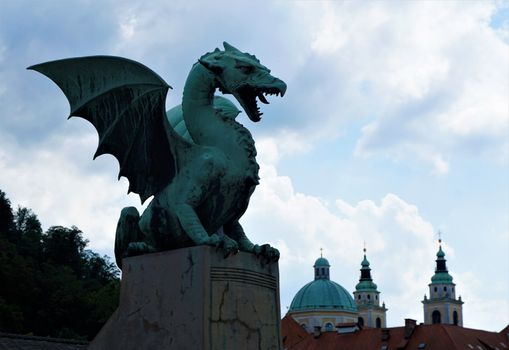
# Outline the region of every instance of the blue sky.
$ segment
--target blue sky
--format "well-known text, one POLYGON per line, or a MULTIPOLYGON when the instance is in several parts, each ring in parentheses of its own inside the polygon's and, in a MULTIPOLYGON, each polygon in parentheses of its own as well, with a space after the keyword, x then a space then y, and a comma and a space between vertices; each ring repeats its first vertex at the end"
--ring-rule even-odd
POLYGON ((74 224, 83 230, 92 248, 112 256, 115 226, 121 207, 132 205, 141 207, 135 195, 126 196, 127 180, 116 181, 117 163, 110 155, 91 160, 98 140, 94 129, 81 119, 64 120, 70 110, 64 96, 49 80, 24 68, 33 64, 66 57, 103 54, 124 56, 142 62, 160 74, 173 88, 167 100, 168 109, 179 103, 188 68, 203 54, 221 45, 224 40, 256 56, 289 86, 286 96, 263 107, 264 117, 258 125, 239 117, 255 136, 262 181, 242 222, 251 240, 275 244, 281 251, 281 304, 284 311, 299 288, 312 279, 312 266, 321 246, 332 265, 330 277, 351 291, 358 280, 364 240, 375 278, 388 309, 388 325, 401 325, 406 316, 422 322, 422 300, 433 272, 438 229, 442 231, 449 269, 464 301, 464 326, 499 331, 509 322, 509 53, 509 6, 504 1, 413 1, 340 2, 312 1, 265 1, 256 4, 245 1, 153 1, 149 6, 140 1, 47 1, 43 3, 5 1, 0 4, 0 186, 15 203, 33 208, 45 226, 74 224))

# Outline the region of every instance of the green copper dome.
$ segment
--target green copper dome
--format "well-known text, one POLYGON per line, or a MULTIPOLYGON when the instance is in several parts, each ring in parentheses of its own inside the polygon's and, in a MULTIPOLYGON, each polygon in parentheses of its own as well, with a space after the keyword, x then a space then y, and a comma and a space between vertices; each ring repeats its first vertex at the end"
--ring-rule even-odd
POLYGON ((360 281, 356 286, 356 291, 372 291, 376 292, 377 290, 377 286, 374 282, 370 281, 360 281))
POLYGON ((330 267, 328 260, 322 257, 319 257, 315 262, 313 267, 330 267))
POLYGON ((290 313, 292 311, 331 310, 338 311, 342 310, 348 312, 357 312, 356 304, 348 291, 340 285, 328 279, 317 279, 303 286, 293 299, 289 309, 290 313))
POLYGON ((447 272, 437 272, 439 273, 435 273, 432 277, 431 280, 433 284, 448 284, 453 282, 453 277, 447 272))

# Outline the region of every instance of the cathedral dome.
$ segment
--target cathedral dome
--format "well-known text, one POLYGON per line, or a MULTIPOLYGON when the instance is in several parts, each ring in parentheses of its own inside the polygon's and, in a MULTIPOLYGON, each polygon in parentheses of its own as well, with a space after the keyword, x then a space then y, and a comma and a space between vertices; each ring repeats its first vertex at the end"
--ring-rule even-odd
POLYGON ((303 286, 294 297, 288 311, 323 310, 357 312, 357 307, 352 297, 348 291, 340 285, 328 279, 317 279, 303 286))

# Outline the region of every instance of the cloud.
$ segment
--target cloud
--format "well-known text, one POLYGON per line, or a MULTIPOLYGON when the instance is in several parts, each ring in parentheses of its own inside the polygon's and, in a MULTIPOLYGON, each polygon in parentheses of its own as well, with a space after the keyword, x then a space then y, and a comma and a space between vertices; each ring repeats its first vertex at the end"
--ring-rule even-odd
POLYGON ((385 195, 379 204, 369 198, 352 205, 338 197, 334 206, 319 198, 295 191, 290 178, 277 174, 277 140, 267 138, 257 142, 260 156, 262 183, 252 197, 250 208, 241 220, 249 237, 258 244, 268 242, 282 249, 280 269, 283 311, 299 288, 312 279, 312 265, 320 252, 319 247, 325 248, 324 255, 331 261, 333 279, 352 292, 358 280, 363 244, 366 242, 375 280, 390 311, 390 324, 399 325, 408 315, 422 320, 420 300, 427 291, 427 285, 433 271, 434 255, 436 251, 433 226, 420 215, 418 208, 394 194, 385 195))
POLYGON ((479 276, 468 271, 460 273, 454 273, 454 281, 457 285, 457 291, 464 301, 463 310, 464 327, 483 329, 495 332, 500 332, 503 325, 507 325, 507 316, 509 313, 509 301, 503 297, 507 292, 507 284, 501 281, 494 281, 490 285, 489 290, 486 290, 486 286, 483 281, 479 276))
MULTIPOLYGON (((443 159, 455 154, 480 154, 493 160, 491 152, 500 153, 504 148, 508 132, 507 97, 509 93, 509 85, 506 78, 509 74, 507 46, 487 23, 490 16, 496 9, 491 3, 470 3, 465 7, 460 2, 448 2, 439 7, 436 2, 405 3, 405 16, 397 17, 402 9, 397 9, 389 16, 389 8, 380 9, 389 20, 381 21, 375 32, 385 33, 382 41, 377 42, 377 36, 374 32, 360 33, 357 39, 361 44, 352 43, 345 49, 339 49, 334 54, 338 56, 346 54, 361 58, 351 69, 361 75, 358 79, 371 81, 370 92, 379 107, 374 120, 364 127, 356 148, 356 154, 367 155, 378 153, 385 154, 410 163, 414 157, 432 165, 435 173, 445 173, 449 167, 443 159), (473 150, 467 146, 471 141, 483 138, 486 149, 473 150), (366 56, 361 47, 364 43, 377 56, 370 55, 366 56), (406 150, 406 157, 401 157, 402 149, 406 150)), ((343 18, 338 10, 338 22, 343 18)))
POLYGON ((91 249, 105 251, 112 257, 113 245, 117 220, 122 207, 131 205, 140 207, 139 199, 135 195, 126 196, 128 182, 124 179, 118 183, 115 175, 118 171, 118 163, 111 157, 101 157, 91 165, 91 159, 97 143, 97 137, 89 133, 79 138, 72 137, 58 137, 40 145, 36 148, 25 148, 10 137, 0 134, 0 182, 13 204, 29 207, 40 217, 44 228, 55 225, 71 226, 75 225, 83 231, 85 238, 89 239, 91 249))

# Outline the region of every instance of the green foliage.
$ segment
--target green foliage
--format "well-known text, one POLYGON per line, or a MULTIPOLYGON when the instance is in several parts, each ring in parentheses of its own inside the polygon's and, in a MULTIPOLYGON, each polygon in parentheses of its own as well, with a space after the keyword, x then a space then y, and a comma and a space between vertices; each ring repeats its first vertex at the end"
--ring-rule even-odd
POLYGON ((14 232, 13 228, 14 224, 14 219, 10 201, 6 196, 5 192, 0 190, 0 236, 4 237, 8 239, 12 240, 12 235, 14 232))
POLYGON ((84 239, 81 231, 75 226, 68 228, 60 226, 54 226, 43 232, 41 224, 36 215, 30 209, 19 207, 14 213, 10 202, 4 192, 0 191, 0 332, 6 332, 79 339, 92 339, 116 308, 118 303, 120 285, 118 269, 108 258, 86 249, 88 241, 84 239))

